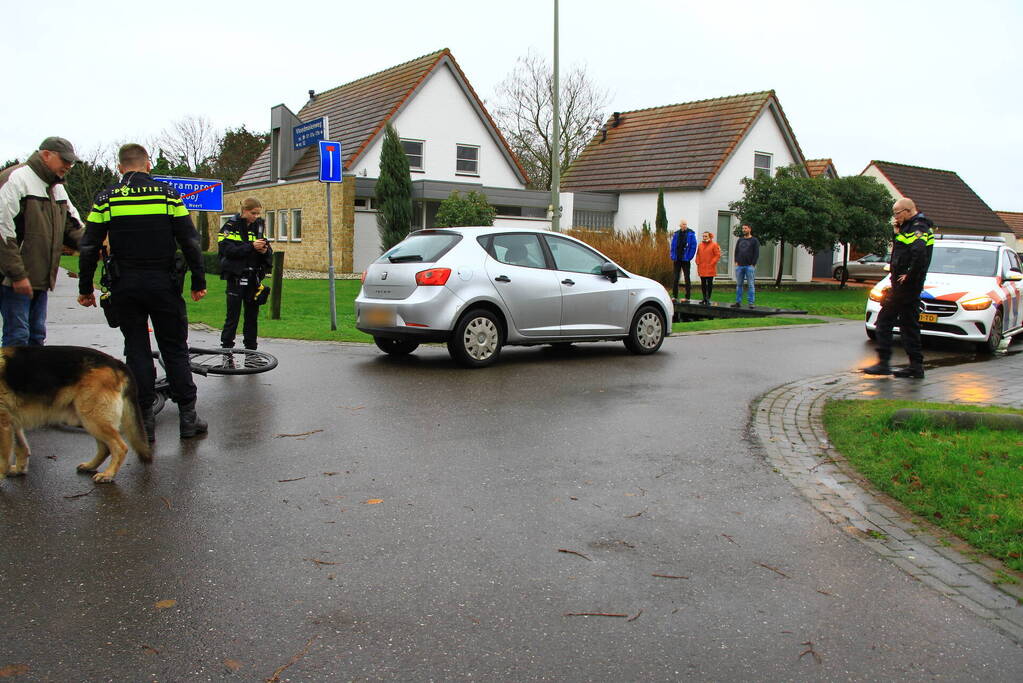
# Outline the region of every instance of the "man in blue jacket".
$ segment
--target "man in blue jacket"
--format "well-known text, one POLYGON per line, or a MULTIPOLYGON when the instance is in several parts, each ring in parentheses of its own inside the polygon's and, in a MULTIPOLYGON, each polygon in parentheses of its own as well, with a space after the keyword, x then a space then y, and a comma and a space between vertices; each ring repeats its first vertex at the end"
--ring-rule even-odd
POLYGON ((684 275, 685 283, 685 300, 689 300, 691 293, 691 279, 690 272, 691 262, 695 255, 697 248, 697 240, 694 231, 688 228, 687 220, 682 219, 679 224, 679 229, 673 233, 670 245, 670 254, 674 267, 674 280, 672 298, 677 302, 680 277, 680 272, 684 275))

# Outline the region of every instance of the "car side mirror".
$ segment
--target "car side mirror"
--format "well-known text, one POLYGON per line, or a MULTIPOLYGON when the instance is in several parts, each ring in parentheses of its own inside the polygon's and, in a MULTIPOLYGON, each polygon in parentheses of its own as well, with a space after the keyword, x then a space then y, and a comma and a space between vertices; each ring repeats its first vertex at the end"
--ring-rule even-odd
POLYGON ((616 265, 608 261, 603 264, 601 268, 601 274, 613 283, 617 281, 619 268, 616 265))
POLYGON ((1007 281, 1019 281, 1023 280, 1023 274, 1019 271, 1011 269, 1007 271, 1004 279, 1007 281))

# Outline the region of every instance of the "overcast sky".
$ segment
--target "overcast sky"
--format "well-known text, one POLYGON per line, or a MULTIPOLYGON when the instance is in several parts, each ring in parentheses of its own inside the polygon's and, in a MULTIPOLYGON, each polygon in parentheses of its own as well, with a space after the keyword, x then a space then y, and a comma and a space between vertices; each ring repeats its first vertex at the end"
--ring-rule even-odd
MULTIPOLYGON (((609 110, 625 111, 774 88, 807 158, 832 157, 841 175, 858 174, 872 158, 955 171, 995 210, 1023 211, 1023 47, 1023 3, 1019 0, 845 0, 703 1, 618 0, 560 0, 560 49, 562 68, 582 64, 593 81, 610 92, 609 110)), ((216 126, 268 130, 270 107, 282 102, 298 112, 311 88, 319 92, 445 47, 450 48, 478 94, 490 101, 497 85, 530 49, 549 57, 552 51, 553 0, 433 0, 238 2, 83 2, 51 0, 39 3, 5 3, 0 37, 6 54, 0 160, 27 156, 46 135, 62 135, 86 152, 123 140, 152 138, 173 121, 189 115, 207 116, 216 126)))

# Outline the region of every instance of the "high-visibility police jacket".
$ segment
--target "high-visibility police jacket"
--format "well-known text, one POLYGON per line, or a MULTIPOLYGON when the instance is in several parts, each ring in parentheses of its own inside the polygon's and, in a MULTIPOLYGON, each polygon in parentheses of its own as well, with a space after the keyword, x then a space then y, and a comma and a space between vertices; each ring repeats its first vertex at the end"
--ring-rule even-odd
POLYGON ((932 232, 933 224, 924 214, 918 213, 901 225, 899 233, 895 236, 890 263, 890 269, 893 292, 914 298, 918 297, 923 288, 933 251, 934 237, 932 232), (907 275, 906 280, 900 284, 899 280, 902 275, 907 275))
POLYGON ((218 235, 218 250, 221 267, 221 279, 227 279, 248 274, 254 276, 254 283, 263 278, 271 270, 272 250, 268 242, 265 253, 257 252, 251 242, 265 237, 265 229, 263 219, 259 218, 250 224, 239 214, 235 214, 221 229, 218 235))
POLYGON ((173 273, 175 252, 180 247, 191 272, 191 289, 196 292, 206 289, 205 274, 199 237, 177 191, 168 184, 154 180, 147 172, 128 172, 118 183, 103 190, 97 195, 92 209, 87 218, 85 234, 80 242, 80 265, 79 290, 81 294, 91 294, 100 245, 109 237, 110 254, 120 271, 148 271, 160 276, 173 273))

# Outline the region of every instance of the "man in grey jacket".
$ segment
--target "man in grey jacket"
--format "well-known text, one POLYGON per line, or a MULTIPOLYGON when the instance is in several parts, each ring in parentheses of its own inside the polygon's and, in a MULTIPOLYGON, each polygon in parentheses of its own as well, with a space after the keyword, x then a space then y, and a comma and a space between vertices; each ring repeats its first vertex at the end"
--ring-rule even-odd
POLYGON ((70 142, 61 137, 47 137, 26 162, 4 170, 0 175, 0 271, 3 275, 0 291, 0 314, 3 318, 2 346, 43 345, 46 334, 46 312, 48 292, 55 288, 60 256, 65 245, 76 249, 83 232, 82 222, 64 187, 64 177, 78 158, 70 142))

